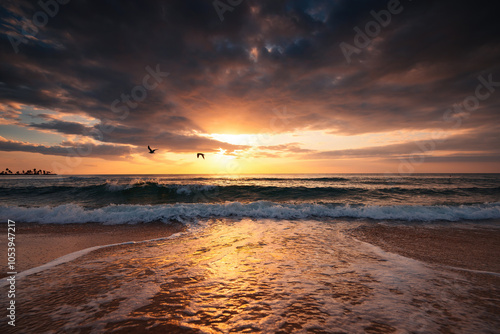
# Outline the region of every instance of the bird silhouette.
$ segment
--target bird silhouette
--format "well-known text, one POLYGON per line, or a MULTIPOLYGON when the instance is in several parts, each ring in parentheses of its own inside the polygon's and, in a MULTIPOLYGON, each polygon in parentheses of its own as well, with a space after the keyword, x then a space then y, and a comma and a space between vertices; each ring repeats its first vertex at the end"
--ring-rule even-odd
POLYGON ((203 153, 197 153, 197 158, 198 158, 201 156, 204 160, 205 158, 203 153))
POLYGON ((150 147, 151 146, 148 146, 149 152, 150 154, 154 154, 157 149, 152 150, 150 147))

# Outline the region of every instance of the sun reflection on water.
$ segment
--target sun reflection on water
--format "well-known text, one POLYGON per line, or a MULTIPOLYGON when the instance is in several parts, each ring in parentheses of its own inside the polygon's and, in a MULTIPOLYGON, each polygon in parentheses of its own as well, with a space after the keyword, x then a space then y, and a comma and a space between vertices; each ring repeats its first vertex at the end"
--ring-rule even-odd
POLYGON ((467 300, 468 287, 418 262, 396 257, 387 258, 342 233, 356 224, 314 221, 244 220, 212 220, 200 222, 189 231, 174 239, 148 243, 107 248, 52 269, 50 273, 51 280, 43 280, 43 274, 29 276, 21 283, 19 299, 24 301, 20 325, 25 332, 67 331, 84 332, 230 333, 234 332, 291 333, 363 332, 368 328, 372 333, 393 331, 414 332, 423 328, 431 332, 437 332, 441 323, 449 323, 459 315, 468 319, 460 324, 461 328, 475 328, 478 319, 473 307, 454 300, 467 300), (419 322, 412 321, 408 316, 423 314, 419 322), (38 308, 43 302, 44 310, 38 308))

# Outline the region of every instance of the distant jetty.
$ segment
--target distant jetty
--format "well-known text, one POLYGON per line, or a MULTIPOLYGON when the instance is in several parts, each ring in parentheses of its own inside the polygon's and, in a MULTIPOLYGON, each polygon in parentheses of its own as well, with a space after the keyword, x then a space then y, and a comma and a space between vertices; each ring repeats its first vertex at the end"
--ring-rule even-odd
POLYGON ((0 172, 0 175, 58 175, 50 171, 44 170, 37 170, 36 168, 28 170, 25 171, 25 170, 13 172, 8 168, 4 169, 6 170, 0 172))

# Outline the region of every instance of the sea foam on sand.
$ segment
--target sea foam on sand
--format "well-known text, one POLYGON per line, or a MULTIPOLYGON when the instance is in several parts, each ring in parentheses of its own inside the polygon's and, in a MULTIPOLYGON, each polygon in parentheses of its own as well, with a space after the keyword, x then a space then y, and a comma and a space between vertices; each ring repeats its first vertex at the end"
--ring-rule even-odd
POLYGON ((499 293, 499 287, 488 283, 479 285, 458 273, 442 267, 386 252, 375 246, 356 240, 347 231, 365 224, 339 221, 240 220, 212 219, 201 222, 187 232, 172 238, 141 243, 124 244, 98 249, 76 259, 19 280, 20 287, 18 299, 24 306, 18 322, 26 332, 83 330, 101 332, 117 330, 139 332, 150 330, 193 333, 200 332, 260 331, 264 333, 285 332, 393 332, 492 332, 500 327, 499 303, 496 299, 485 297, 499 293))

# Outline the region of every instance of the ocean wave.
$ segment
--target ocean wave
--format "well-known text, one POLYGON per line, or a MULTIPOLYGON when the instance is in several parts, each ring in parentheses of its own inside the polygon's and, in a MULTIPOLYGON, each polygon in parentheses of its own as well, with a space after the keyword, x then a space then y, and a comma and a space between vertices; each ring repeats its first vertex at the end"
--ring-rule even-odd
POLYGON ((315 182, 313 181, 324 182, 329 181, 333 182, 337 182, 350 181, 350 179, 341 177, 314 177, 298 178, 292 177, 288 178, 272 177, 252 177, 248 178, 243 178, 240 180, 249 181, 284 181, 288 182, 303 181, 310 181, 315 182))
POLYGON ((360 206, 304 203, 300 204, 284 204, 265 201, 259 201, 250 203, 230 202, 215 204, 186 203, 180 204, 145 205, 110 205, 102 208, 90 209, 74 204, 67 204, 54 207, 41 207, 31 208, 12 206, 0 206, 0 215, 3 221, 9 219, 22 222, 51 223, 83 223, 92 222, 110 224, 123 224, 160 221, 165 222, 174 220, 183 221, 189 221, 200 218, 228 218, 232 217, 247 218, 305 219, 312 218, 366 218, 380 220, 427 221, 448 221, 500 219, 500 203, 489 203, 485 204, 452 206, 448 205, 433 206, 403 205, 377 206, 360 206))
POLYGON ((132 182, 125 184, 121 184, 115 181, 106 181, 106 183, 102 185, 96 186, 97 187, 104 186, 107 191, 116 192, 124 191, 125 190, 142 188, 147 191, 149 187, 150 188, 163 188, 174 192, 180 195, 189 195, 193 193, 202 192, 206 192, 215 190, 218 187, 214 185, 200 184, 175 184, 163 182, 155 180, 133 180, 132 182))
POLYGON ((329 186, 310 187, 298 184, 288 184, 281 186, 261 184, 209 184, 201 182, 179 183, 173 183, 155 179, 131 179, 126 182, 111 179, 102 181, 97 184, 63 185, 49 185, 41 187, 28 186, 13 188, 0 187, 0 197, 4 200, 3 204, 14 204, 25 206, 60 205, 74 203, 96 208, 106 206, 110 204, 143 205, 148 204, 152 205, 182 203, 203 203, 248 202, 268 201, 284 203, 293 203, 302 202, 317 203, 321 202, 353 204, 376 204, 380 205, 393 204, 433 205, 438 204, 469 204, 493 202, 497 202, 500 194, 500 187, 437 187, 433 188, 389 186, 381 187, 329 186))
POLYGON ((90 185, 86 184, 80 185, 48 185, 13 187, 0 187, 0 192, 12 192, 10 193, 29 191, 48 193, 70 190, 74 192, 83 192, 91 190, 103 190, 111 192, 118 192, 133 189, 147 191, 151 189, 163 188, 176 191, 179 190, 179 193, 188 193, 191 191, 207 191, 216 189, 247 192, 250 191, 255 193, 272 191, 276 192, 305 191, 312 193, 323 194, 327 192, 336 193, 340 192, 345 193, 350 192, 357 193, 361 192, 400 193, 420 194, 424 195, 441 194, 447 195, 457 193, 496 193, 500 194, 500 186, 464 187, 443 186, 435 187, 423 187, 413 186, 409 187, 395 186, 375 187, 357 186, 353 184, 349 186, 321 186, 309 187, 302 184, 277 185, 255 184, 218 184, 196 183, 174 183, 161 180, 149 180, 137 179, 126 183, 113 180, 107 180, 103 183, 90 185))

